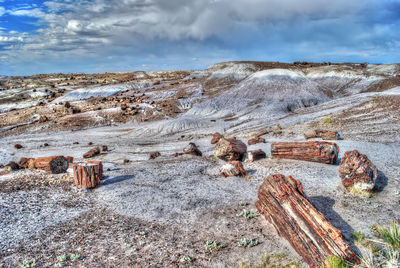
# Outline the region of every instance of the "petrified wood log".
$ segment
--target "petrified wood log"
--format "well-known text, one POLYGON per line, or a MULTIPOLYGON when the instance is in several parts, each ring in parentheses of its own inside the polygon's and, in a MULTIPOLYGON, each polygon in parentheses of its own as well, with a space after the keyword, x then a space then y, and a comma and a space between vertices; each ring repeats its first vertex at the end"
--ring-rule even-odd
POLYGON ((198 156, 202 156, 202 153, 198 148, 196 144, 191 142, 192 143, 190 143, 183 149, 183 153, 186 154, 190 154, 198 156))
POLYGON ((222 138, 221 138, 216 145, 214 149, 214 152, 215 156, 221 159, 226 161, 241 160, 243 156, 246 152, 247 150, 247 146, 241 141, 234 138, 228 138, 230 139, 222 138))
POLYGON ((271 154, 273 157, 282 158, 301 160, 323 163, 331 164, 335 164, 337 160, 339 149, 338 145, 332 142, 313 141, 309 142, 287 142, 271 143, 271 154))
POLYGON ((63 156, 51 156, 49 157, 44 157, 36 158, 34 162, 34 168, 39 169, 41 169, 53 174, 65 173, 67 171, 69 164, 68 159, 63 156))
POLYGON ((213 134, 213 137, 211 141, 211 144, 215 144, 221 139, 219 138, 223 138, 223 135, 218 132, 217 132, 213 134))
POLYGON ((91 163, 89 162, 83 165, 75 165, 73 166, 74 176, 74 181, 77 188, 86 189, 93 188, 100 184, 100 181, 103 177, 103 167, 101 162, 96 163, 91 163))
POLYGON ((364 191, 371 191, 375 186, 376 181, 378 176, 378 171, 375 165, 370 161, 366 155, 360 153, 356 150, 345 152, 339 167, 339 175, 342 181, 343 186, 347 188, 354 187, 359 190, 364 191))
POLYGON ((304 133, 304 135, 306 139, 315 138, 321 138, 324 140, 339 140, 340 138, 340 137, 339 133, 335 131, 330 131, 326 130, 314 129, 316 130, 311 130, 304 133))
POLYGON ((221 172, 221 173, 224 177, 235 176, 244 176, 247 174, 241 162, 239 161, 230 161, 222 167, 221 172))
POLYGON ((245 157, 245 161, 248 161, 253 162, 260 159, 265 158, 266 158, 266 153, 260 149, 256 150, 251 150, 246 152, 244 159, 245 157))
POLYGON ((93 148, 82 156, 85 158, 90 158, 95 156, 99 154, 100 154, 100 148, 98 147, 94 148, 93 148))
POLYGON ((265 143, 265 139, 260 137, 255 137, 249 140, 248 141, 248 145, 253 145, 259 143, 265 143))
POLYGON ((256 204, 257 209, 274 227, 280 236, 286 239, 303 259, 310 267, 320 268, 328 256, 333 255, 339 256, 348 261, 357 262, 357 258, 350 248, 344 241, 341 232, 337 229, 319 212, 315 208, 304 196, 301 181, 295 180, 290 176, 288 177, 278 174, 268 176, 258 190, 258 200, 256 204))
POLYGON ((268 134, 268 130, 264 129, 262 130, 261 130, 254 136, 257 137, 258 137, 268 134))

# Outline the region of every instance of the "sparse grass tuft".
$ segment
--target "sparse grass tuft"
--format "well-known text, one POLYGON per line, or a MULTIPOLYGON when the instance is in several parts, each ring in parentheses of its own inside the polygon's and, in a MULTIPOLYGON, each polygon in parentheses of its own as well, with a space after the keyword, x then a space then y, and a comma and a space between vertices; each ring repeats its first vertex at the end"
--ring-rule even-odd
POLYGON ((333 118, 329 116, 326 116, 322 118, 321 121, 322 124, 332 124, 334 122, 333 118))
POLYGON ((180 262, 183 263, 191 263, 192 261, 192 259, 188 256, 183 256, 180 258, 180 262))
POLYGON ((349 187, 347 190, 351 195, 356 196, 363 196, 361 197, 371 198, 373 196, 373 192, 367 191, 363 191, 355 187, 349 187))
POLYGON ((70 259, 73 261, 78 260, 80 258, 80 254, 77 254, 73 253, 72 255, 71 253, 70 259))
POLYGON ((65 254, 63 255, 57 256, 57 260, 61 262, 67 261, 66 260, 67 258, 65 254))
POLYGON ((215 241, 209 240, 207 240, 206 244, 204 245, 206 246, 204 246, 207 251, 214 252, 218 251, 223 248, 222 244, 219 243, 215 241))
POLYGON ((366 237, 363 233, 359 231, 356 231, 351 234, 351 237, 355 243, 355 244, 359 244, 363 242, 364 241, 366 237))
POLYGON ((23 262, 21 263, 19 263, 19 268, 25 268, 36 267, 36 260, 34 259, 25 258, 23 262))
POLYGON ((238 245, 241 247, 251 247, 255 246, 259 244, 259 241, 255 239, 250 239, 244 238, 242 239, 238 242, 238 245))
POLYGON ((245 209, 244 209, 239 213, 235 215, 238 217, 242 217, 247 219, 251 219, 256 217, 259 215, 254 211, 249 210, 251 211, 249 211, 245 209))
POLYGON ((378 228, 377 230, 380 235, 385 243, 395 251, 400 251, 400 236, 399 223, 396 221, 391 224, 389 229, 385 227, 378 228))
POLYGON ((330 255, 332 256, 327 257, 324 263, 326 268, 349 268, 350 266, 340 257, 334 255, 330 255))

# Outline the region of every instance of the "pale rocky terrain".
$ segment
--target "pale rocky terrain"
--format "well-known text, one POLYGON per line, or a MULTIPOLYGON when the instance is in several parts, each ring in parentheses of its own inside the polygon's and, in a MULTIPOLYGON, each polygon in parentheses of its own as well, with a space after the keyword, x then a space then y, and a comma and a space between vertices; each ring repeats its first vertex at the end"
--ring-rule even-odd
POLYGON ((35 260, 37 267, 53 267, 57 265, 76 267, 239 267, 242 262, 257 265, 265 254, 286 254, 286 264, 293 260, 306 267, 287 241, 279 237, 273 227, 261 216, 248 219, 235 216, 243 210, 255 210, 258 188, 266 176, 278 173, 290 175, 302 182, 305 194, 315 207, 342 232, 347 242, 357 251, 349 236, 355 231, 370 232, 369 227, 376 223, 387 225, 400 216, 400 64, 358 64, 246 62, 229 62, 216 64, 202 71, 166 71, 90 74, 57 74, 22 77, 1 77, 0 85, 0 165, 22 158, 58 155, 74 156, 75 162, 84 161, 83 154, 95 146, 107 145, 109 150, 93 158, 104 162, 106 178, 100 186, 92 190, 79 190, 73 184, 72 174, 50 175, 41 171, 19 170, 0 176, 0 267, 15 267, 26 259, 35 260), (344 140, 335 141, 340 147, 339 158, 347 151, 356 149, 367 156, 379 170, 378 188, 371 198, 354 196, 344 191, 338 173, 338 166, 301 161, 268 158, 244 164, 248 176, 224 178, 219 169, 225 162, 215 158, 210 140, 214 131, 247 142, 254 132, 264 129, 271 131, 264 136, 266 143, 251 145, 247 149, 263 149, 269 156, 271 141, 304 141, 304 131, 315 128, 338 131, 344 140), (172 158, 172 153, 179 152, 190 142, 195 142, 204 156, 184 155, 172 158), (203 247, 208 239, 222 243, 223 248, 216 252, 209 252, 203 247), (237 243, 243 238, 257 239, 261 244, 250 248, 239 247, 237 243), (149 153, 160 151, 160 157, 149 161, 149 153), (272 132, 278 122, 282 127, 282 133, 272 132), (182 256, 189 256, 192 262, 182 263, 182 256), (80 254, 77 260, 69 259, 70 254, 80 254), (329 116, 331 123, 323 123, 322 118, 329 116), (56 258, 65 254, 68 260, 61 261, 56 258), (23 148, 16 150, 14 144, 21 144, 23 148))

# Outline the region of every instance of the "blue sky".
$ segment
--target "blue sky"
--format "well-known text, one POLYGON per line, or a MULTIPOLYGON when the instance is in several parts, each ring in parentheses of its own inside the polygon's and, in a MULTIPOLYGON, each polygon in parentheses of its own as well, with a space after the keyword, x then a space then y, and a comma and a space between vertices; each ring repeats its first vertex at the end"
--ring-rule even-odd
POLYGON ((218 62, 236 60, 280 61, 285 62, 297 61, 364 62, 380 63, 400 62, 400 0, 196 0, 0 0, 0 75, 22 75, 59 72, 91 72, 180 69, 201 69, 218 62))

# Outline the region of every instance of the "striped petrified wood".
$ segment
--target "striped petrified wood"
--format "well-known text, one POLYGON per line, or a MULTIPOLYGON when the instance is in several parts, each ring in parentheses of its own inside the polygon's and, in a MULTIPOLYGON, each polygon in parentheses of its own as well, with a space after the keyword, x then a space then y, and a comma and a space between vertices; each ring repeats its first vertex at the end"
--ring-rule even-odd
POLYGON ((309 142, 280 142, 271 144, 271 154, 273 157, 291 159, 302 160, 323 163, 330 164, 334 164, 336 163, 339 151, 339 148, 337 144, 332 142, 314 141, 309 142))
POLYGON ((41 169, 53 174, 57 174, 66 172, 68 168, 69 164, 68 160, 66 157, 62 156, 50 156, 48 157, 40 157, 35 159, 33 164, 34 168, 39 169, 41 169))
POLYGON ((103 170, 103 166, 101 162, 102 161, 88 161, 86 164, 76 165, 73 166, 74 176, 74 181, 77 188, 87 189, 96 187, 100 182, 104 175, 103 170))
POLYGON ((290 176, 286 177, 280 174, 268 176, 258 190, 258 199, 256 206, 259 212, 264 216, 266 220, 272 224, 280 236, 286 239, 310 267, 316 267, 320 268, 327 257, 331 255, 339 256, 348 261, 353 262, 359 262, 350 247, 344 241, 341 232, 337 229, 319 212, 315 208, 305 197, 303 191, 303 187, 300 181, 294 179, 290 176))

